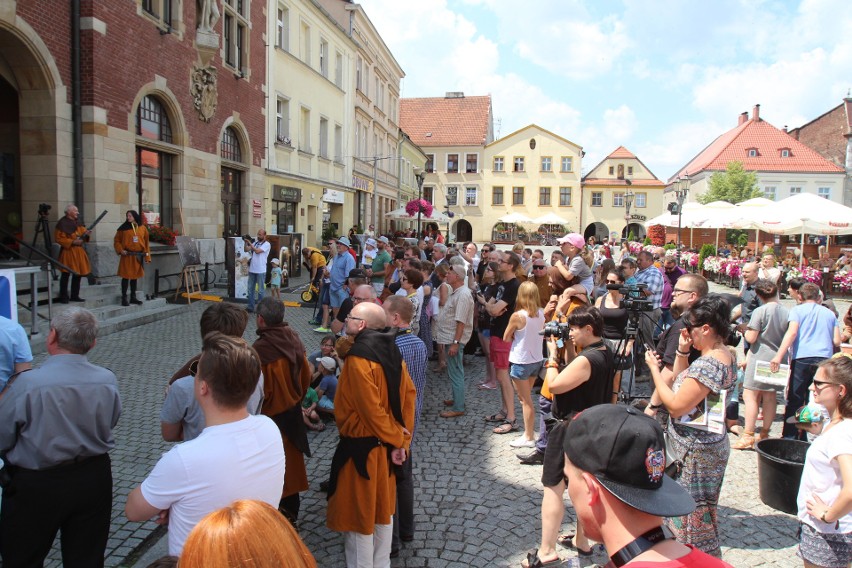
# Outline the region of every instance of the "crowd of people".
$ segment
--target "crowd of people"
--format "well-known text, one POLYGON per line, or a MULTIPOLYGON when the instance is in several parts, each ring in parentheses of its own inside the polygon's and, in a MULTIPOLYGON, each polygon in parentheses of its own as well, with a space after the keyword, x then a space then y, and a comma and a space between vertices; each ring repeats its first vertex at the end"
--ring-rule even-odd
MULTIPOLYGON (((169 557, 158 566, 238 566, 248 556, 256 566, 316 566, 311 554, 297 536, 301 494, 309 487, 305 459, 311 455, 309 432, 334 421, 339 435, 327 481, 326 526, 343 534, 346 566, 385 566, 416 534, 413 466, 428 369, 447 378, 442 420, 467 416, 464 353, 485 358, 485 372, 477 386, 486 397, 493 390, 494 411, 482 417, 495 436, 506 435, 522 465, 541 465, 540 543, 524 559, 524 567, 552 566, 564 561, 562 548, 572 549, 582 565, 588 565, 600 544, 616 565, 722 566, 718 502, 731 449, 746 450, 770 435, 779 391, 786 397, 782 437, 811 440, 798 497, 802 557, 806 566, 848 566, 852 553, 852 357, 837 355, 842 335, 852 338, 852 308, 839 323, 816 285, 793 278, 787 284, 798 305, 788 310, 778 302, 778 278, 766 264, 746 263, 738 295, 711 294, 705 277, 681 268, 676 257, 653 247, 635 252, 570 233, 549 257, 520 243, 508 250, 468 242, 456 247, 423 239, 416 245, 395 248, 386 237, 369 236, 360 258, 347 236, 327 241, 328 253, 305 246, 302 260, 320 291, 317 315, 318 350, 311 352, 286 320, 284 303, 272 295, 251 302, 248 310, 224 302, 207 307, 200 321, 201 351, 172 375, 161 415, 162 438, 180 442, 162 457, 144 481, 128 495, 125 513, 131 521, 154 519, 169 526, 169 557), (574 533, 561 533, 566 491, 577 517, 574 533), (650 381, 654 392, 645 405, 633 392, 640 381, 650 381), (745 428, 736 429, 739 382, 743 384, 745 428), (252 346, 242 338, 252 313, 259 338, 252 346), (768 379, 784 365, 790 368, 788 384, 768 379), (731 345, 736 334, 743 336, 744 356, 731 345), (725 408, 725 416, 711 415, 715 402, 725 408), (731 444, 728 431, 741 434, 731 444)), ((97 334, 97 323, 88 311, 76 307, 53 319, 48 340, 49 360, 37 370, 28 370, 32 355, 17 355, 3 369, 11 378, 0 399, 0 443, 8 476, 0 516, 0 554, 10 567, 42 561, 60 528, 64 563, 86 565, 106 547, 112 492, 109 457, 122 408, 114 374, 85 360, 97 334), (49 501, 51 522, 32 512, 49 501), (48 431, 67 433, 47 442, 48 431)), ((263 250, 264 234, 247 246, 263 250)))

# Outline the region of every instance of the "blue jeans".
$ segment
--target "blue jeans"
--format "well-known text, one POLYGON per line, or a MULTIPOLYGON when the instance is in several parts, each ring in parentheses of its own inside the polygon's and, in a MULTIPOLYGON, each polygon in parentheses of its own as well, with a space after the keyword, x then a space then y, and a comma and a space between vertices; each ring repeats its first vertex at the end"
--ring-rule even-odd
MULTIPOLYGON (((458 353, 454 356, 447 355, 447 368, 453 394, 453 402, 452 411, 464 412, 464 393, 465 395, 463 357, 464 345, 458 344, 458 353)), ((450 346, 446 346, 448 351, 450 346)))
POLYGON ((785 409, 782 436, 789 439, 806 439, 804 432, 799 430, 792 424, 787 424, 786 419, 795 415, 797 409, 806 404, 808 397, 808 390, 813 381, 818 363, 824 359, 817 356, 792 360, 788 389, 788 395, 785 409))
POLYGON ((536 451, 543 454, 545 451, 547 444, 547 431, 545 423, 545 416, 550 415, 552 408, 552 401, 543 396, 539 395, 539 436, 536 442, 536 451))
POLYGON ((265 277, 265 273, 255 273, 249 272, 248 281, 248 287, 247 291, 248 297, 248 311, 254 311, 255 303, 263 298, 265 288, 264 283, 265 277), (255 298, 255 292, 256 288, 258 293, 256 300, 255 298))

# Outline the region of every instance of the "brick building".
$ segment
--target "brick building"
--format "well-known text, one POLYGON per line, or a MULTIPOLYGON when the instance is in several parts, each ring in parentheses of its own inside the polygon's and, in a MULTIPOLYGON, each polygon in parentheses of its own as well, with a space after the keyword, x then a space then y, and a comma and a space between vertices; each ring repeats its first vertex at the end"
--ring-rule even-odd
POLYGON ((89 223, 103 210, 109 212, 88 245, 95 275, 114 275, 117 261, 111 245, 113 234, 128 209, 138 209, 150 225, 165 225, 202 240, 203 260, 224 262, 224 237, 250 232, 269 224, 262 216, 264 191, 266 52, 264 47, 265 3, 260 0, 128 0, 104 2, 88 1, 17 0, 0 3, 0 169, 3 173, 0 195, 0 227, 21 232, 27 241, 33 237, 39 203, 52 204, 51 229, 67 203, 76 203, 89 223))

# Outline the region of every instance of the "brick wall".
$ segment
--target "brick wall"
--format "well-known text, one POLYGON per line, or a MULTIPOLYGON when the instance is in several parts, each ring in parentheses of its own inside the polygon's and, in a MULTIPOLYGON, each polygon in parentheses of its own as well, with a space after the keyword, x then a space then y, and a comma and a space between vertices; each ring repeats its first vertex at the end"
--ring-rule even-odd
MULTIPOLYGON (((190 73, 199 56, 194 46, 197 4, 196 0, 182 0, 183 38, 174 33, 163 35, 153 21, 139 13, 136 0, 82 0, 81 16, 95 18, 106 24, 106 36, 94 30, 83 30, 81 56, 83 83, 82 87, 83 105, 106 108, 108 125, 126 130, 134 101, 142 86, 153 81, 156 74, 166 79, 169 89, 177 96, 189 136, 189 146, 218 156, 219 136, 225 119, 237 110, 248 132, 252 152, 251 163, 258 167, 264 155, 265 131, 263 82, 266 74, 265 50, 262 38, 267 24, 263 0, 250 0, 249 68, 250 78, 236 80, 231 69, 225 68, 218 51, 211 62, 218 70, 218 108, 209 124, 199 120, 190 95, 190 73)), ((68 86, 67 97, 71 103, 71 3, 52 0, 18 0, 17 12, 34 30, 46 44, 59 69, 64 84, 68 86)), ((224 16, 217 22, 215 29, 222 42, 224 16)))
POLYGON ((837 165, 845 168, 846 142, 844 135, 846 131, 846 118, 844 108, 842 104, 800 128, 791 130, 789 134, 837 165))

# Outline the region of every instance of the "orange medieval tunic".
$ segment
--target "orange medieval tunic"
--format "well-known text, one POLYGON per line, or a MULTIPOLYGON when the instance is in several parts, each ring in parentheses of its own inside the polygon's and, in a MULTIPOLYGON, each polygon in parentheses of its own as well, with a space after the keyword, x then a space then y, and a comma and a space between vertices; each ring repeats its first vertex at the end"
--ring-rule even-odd
MULTIPOLYGON (((328 500, 327 525, 330 529, 341 532, 355 532, 366 535, 373 534, 375 524, 390 525, 396 502, 396 480, 389 460, 387 447, 409 449, 411 438, 393 416, 388 399, 387 382, 381 364, 351 355, 344 362, 334 403, 336 423, 341 437, 377 437, 384 443, 370 452, 367 462, 368 479, 361 477, 356 470, 353 460, 349 460, 340 470, 336 490, 328 500)), ((408 431, 413 431, 416 391, 404 361, 400 386, 400 398, 403 420, 408 431)))
MULTIPOLYGON (((310 370, 306 357, 302 354, 302 360, 299 366, 299 376, 297 380, 293 380, 290 363, 284 356, 270 361, 265 361, 261 353, 262 369, 264 380, 264 399, 261 411, 266 416, 273 417, 301 403, 311 379, 310 370)), ((307 477, 304 454, 294 445, 286 435, 282 435, 285 453, 285 475, 283 493, 283 498, 307 490, 309 486, 307 477)), ((254 346, 264 341, 263 336, 254 346)))
MULTIPOLYGON (((91 271, 89 259, 83 245, 74 245, 73 241, 84 236, 87 229, 82 225, 77 226, 73 233, 68 233, 61 230, 57 224, 54 234, 54 240, 61 248, 58 260, 65 265, 81 276, 88 275, 91 271)), ((68 272, 63 269, 62 272, 68 272)))
POLYGON ((150 263, 149 235, 146 226, 132 224, 126 229, 117 231, 114 240, 114 250, 120 257, 117 274, 122 278, 134 280, 144 277, 143 265, 138 254, 130 254, 121 256, 122 251, 127 251, 131 253, 145 253, 145 260, 150 263))

